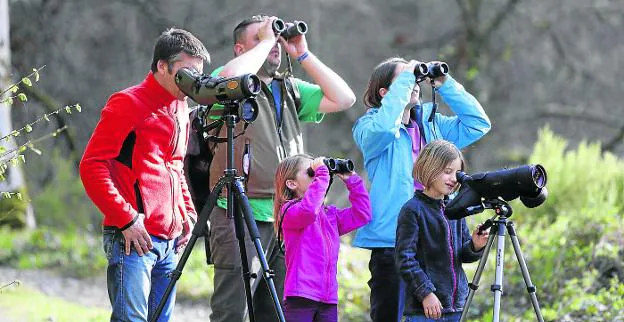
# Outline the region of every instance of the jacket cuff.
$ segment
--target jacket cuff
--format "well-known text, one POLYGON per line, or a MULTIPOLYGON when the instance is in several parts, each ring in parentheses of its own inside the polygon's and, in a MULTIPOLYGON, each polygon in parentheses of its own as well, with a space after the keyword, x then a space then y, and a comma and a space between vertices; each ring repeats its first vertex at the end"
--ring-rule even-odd
POLYGON ((443 83, 441 87, 436 90, 442 95, 444 95, 452 91, 462 90, 463 91, 464 90, 463 85, 462 85, 455 80, 449 73, 448 75, 447 73, 445 82, 443 83))
POLYGON ((425 283, 427 284, 424 284, 414 292, 414 295, 417 300, 421 304, 425 297, 431 293, 434 293, 436 290, 434 286, 432 285, 427 285, 430 283, 425 283))
POLYGON ((465 248, 465 250, 468 256, 469 257, 474 259, 475 258, 480 258, 483 253, 485 246, 480 249, 481 250, 476 251, 473 244, 472 239, 465 248))
POLYGON ((359 175, 355 174, 346 179, 345 182, 348 187, 352 187, 356 185, 359 185, 362 181, 361 177, 359 175))
POLYGON ((122 231, 123 231, 131 226, 136 222, 139 217, 139 216, 137 213, 132 219, 132 220, 125 225, 119 228, 121 232, 122 231))

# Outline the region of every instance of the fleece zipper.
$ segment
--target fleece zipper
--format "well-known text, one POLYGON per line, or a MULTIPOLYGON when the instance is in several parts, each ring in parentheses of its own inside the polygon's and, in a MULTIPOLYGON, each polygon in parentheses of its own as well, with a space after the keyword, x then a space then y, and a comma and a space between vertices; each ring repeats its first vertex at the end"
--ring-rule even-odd
POLYGON ((449 247, 449 252, 451 264, 451 271, 453 278, 453 290, 451 300, 451 309, 455 312, 455 301, 457 290, 457 275, 455 269, 455 262, 453 246, 453 240, 449 222, 444 213, 445 209, 445 205, 443 203, 441 208, 440 213, 446 225, 447 231, 447 239, 449 247))

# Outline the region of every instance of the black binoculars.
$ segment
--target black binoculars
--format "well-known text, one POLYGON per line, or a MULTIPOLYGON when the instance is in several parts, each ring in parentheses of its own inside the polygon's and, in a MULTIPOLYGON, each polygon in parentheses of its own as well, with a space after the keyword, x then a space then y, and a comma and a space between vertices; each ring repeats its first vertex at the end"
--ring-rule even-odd
MULTIPOLYGON (((349 173, 354 171, 354 166, 353 162, 349 159, 330 158, 326 158, 322 161, 327 167, 329 169, 330 175, 337 174, 349 173)), ((314 170, 308 168, 307 172, 310 177, 314 177, 314 170)))
POLYGON ((443 76, 448 74, 449 70, 449 66, 444 62, 430 62, 426 63, 419 63, 414 70, 414 74, 418 83, 425 79, 425 77, 434 78, 443 76))
POLYGON ((290 38, 297 36, 306 34, 308 30, 307 24, 302 21, 295 21, 291 23, 285 23, 282 19, 277 19, 273 21, 272 27, 275 33, 288 40, 290 38))

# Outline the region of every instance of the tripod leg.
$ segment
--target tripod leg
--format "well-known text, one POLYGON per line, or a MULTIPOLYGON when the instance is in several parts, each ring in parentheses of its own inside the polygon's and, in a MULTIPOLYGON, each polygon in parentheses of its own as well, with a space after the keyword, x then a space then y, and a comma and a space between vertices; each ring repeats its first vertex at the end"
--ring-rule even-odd
POLYGON ((503 291, 502 287, 503 281, 504 252, 505 240, 505 221, 501 221, 496 223, 497 227, 497 245, 496 260, 495 279, 495 283, 491 286, 491 290, 494 294, 493 317, 493 322, 498 322, 500 319, 500 315, 501 299, 503 291))
POLYGON ((531 280, 529 274, 527 266, 521 251, 519 242, 516 233, 513 222, 509 221, 507 225, 508 232, 511 238, 511 239, 515 254, 520 265, 521 270, 526 287, 528 292, 537 318, 539 322, 543 322, 544 320, 541 313, 536 295, 536 289, 531 280))
POLYGON ((171 279, 150 321, 154 322, 157 321, 163 309, 166 302, 174 288, 177 281, 180 277, 196 241, 202 234, 208 222, 209 217, 226 182, 225 180, 219 180, 211 193, 207 202, 200 213, 198 220, 191 233, 191 236, 188 243, 178 261, 176 268, 171 273, 171 279))
POLYGON ((244 191, 244 188, 239 179, 232 184, 233 191, 237 198, 237 204, 242 211, 242 216, 246 223, 251 239, 253 242, 257 252, 264 278, 269 288, 279 320, 280 322, 285 322, 285 318, 282 310, 273 279, 274 273, 269 267, 261 243, 260 234, 259 234, 248 199, 244 191))
POLYGON ((496 235, 495 230, 499 228, 495 225, 491 230, 485 247, 483 253, 472 281, 469 285, 470 290, 461 316, 460 322, 464 322, 466 319, 467 313, 472 301, 474 294, 478 288, 480 279, 486 263, 489 252, 493 243, 494 237, 496 235))
MULTIPOLYGON (((250 322, 254 322, 255 318, 253 306, 253 300, 251 288, 251 281, 252 275, 250 271, 245 244, 245 231, 244 229, 245 225, 243 221, 243 216, 240 205, 238 203, 228 204, 234 206, 235 213, 234 216, 234 222, 236 237, 238 241, 241 258, 241 265, 248 309, 250 322)), ((253 276, 254 280, 258 276, 253 276)))

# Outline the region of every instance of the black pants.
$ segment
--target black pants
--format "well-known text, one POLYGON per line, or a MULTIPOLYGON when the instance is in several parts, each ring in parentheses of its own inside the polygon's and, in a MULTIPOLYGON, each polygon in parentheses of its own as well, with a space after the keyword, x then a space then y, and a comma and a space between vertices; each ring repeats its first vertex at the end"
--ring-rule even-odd
POLYGON ((373 322, 401 321, 405 300, 405 283, 402 281, 394 262, 394 248, 376 248, 372 249, 371 258, 369 264, 369 269, 371 273, 371 278, 368 283, 371 290, 370 305, 371 303, 371 317, 373 322))

